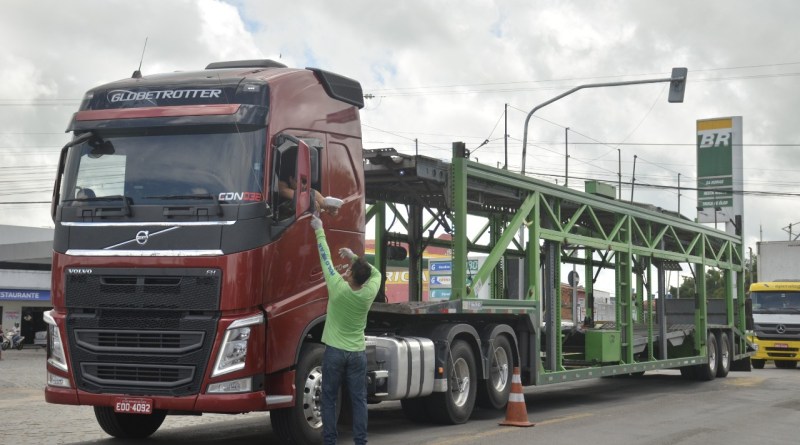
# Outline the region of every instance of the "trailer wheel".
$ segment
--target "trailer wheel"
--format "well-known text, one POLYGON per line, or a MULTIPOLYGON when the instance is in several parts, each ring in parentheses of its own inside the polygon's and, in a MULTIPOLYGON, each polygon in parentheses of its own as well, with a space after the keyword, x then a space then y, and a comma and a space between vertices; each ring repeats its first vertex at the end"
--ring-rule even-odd
POLYGON ((487 379, 478 382, 477 403, 479 407, 490 409, 502 409, 507 405, 511 386, 511 374, 513 366, 513 357, 510 343, 505 336, 500 335, 494 338, 490 352, 488 374, 487 379))
POLYGON ((754 369, 763 369, 765 366, 766 360, 760 359, 751 359, 751 364, 754 369))
POLYGON ((697 380, 704 381, 709 381, 714 379, 717 373, 718 347, 716 337, 713 332, 709 332, 707 339, 707 356, 708 362, 697 366, 695 370, 697 380))
POLYGON ((477 386, 475 357, 469 345, 464 340, 455 340, 450 347, 450 356, 446 367, 448 375, 447 380, 447 390, 442 393, 434 393, 428 398, 427 411, 431 418, 437 423, 450 424, 463 424, 468 420, 472 413, 475 403, 477 386))
POLYGON ((718 343, 719 350, 717 356, 718 359, 716 377, 723 378, 727 376, 731 368, 731 345, 727 333, 721 331, 718 343))
POLYGON ((797 368, 797 363, 796 361, 776 360, 775 363, 776 368, 785 369, 793 369, 797 368))
POLYGON ((289 443, 318 444, 322 442, 321 394, 322 374, 322 360, 325 347, 320 344, 309 343, 303 346, 297 367, 295 384, 297 391, 294 407, 271 410, 270 415, 271 423, 275 432, 284 442, 289 443))
POLYGON ((154 410, 152 414, 148 415, 117 413, 111 407, 99 406, 95 406, 94 411, 97 422, 104 431, 111 436, 121 439, 142 439, 148 437, 157 431, 163 422, 167 414, 167 410, 154 410))

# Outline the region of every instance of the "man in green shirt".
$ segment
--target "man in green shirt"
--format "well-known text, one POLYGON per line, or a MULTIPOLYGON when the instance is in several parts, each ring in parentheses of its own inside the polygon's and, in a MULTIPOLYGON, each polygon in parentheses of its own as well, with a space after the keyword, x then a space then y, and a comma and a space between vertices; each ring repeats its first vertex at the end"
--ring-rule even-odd
POLYGON ((315 232, 321 264, 328 291, 327 315, 322 340, 326 346, 322 367, 322 406, 323 438, 325 444, 335 444, 338 436, 336 425, 336 405, 340 388, 345 381, 352 402, 353 436, 355 444, 367 444, 366 348, 364 332, 366 325, 367 315, 380 287, 381 277, 380 272, 362 258, 357 257, 349 248, 339 248, 339 255, 349 261, 349 268, 342 274, 337 273, 331 260, 330 253, 321 220, 316 216, 311 217, 311 226, 315 232))

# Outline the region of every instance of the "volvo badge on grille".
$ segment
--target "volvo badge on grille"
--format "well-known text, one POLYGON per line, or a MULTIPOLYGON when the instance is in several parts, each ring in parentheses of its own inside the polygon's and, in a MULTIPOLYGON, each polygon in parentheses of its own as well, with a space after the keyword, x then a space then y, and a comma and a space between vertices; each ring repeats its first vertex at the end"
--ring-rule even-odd
POLYGON ((149 233, 150 232, 142 230, 144 231, 139 231, 136 235, 135 239, 138 244, 142 245, 146 244, 149 238, 149 233))

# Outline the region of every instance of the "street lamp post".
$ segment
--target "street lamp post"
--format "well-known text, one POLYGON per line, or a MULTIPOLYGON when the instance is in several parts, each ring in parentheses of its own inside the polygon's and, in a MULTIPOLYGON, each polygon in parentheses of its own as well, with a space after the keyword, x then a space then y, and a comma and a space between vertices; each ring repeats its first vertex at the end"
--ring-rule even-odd
POLYGON ((685 68, 673 68, 672 73, 670 78, 651 79, 620 82, 601 83, 580 85, 538 105, 531 110, 526 117, 524 127, 521 174, 525 175, 528 132, 530 119, 536 111, 581 89, 608 87, 643 84, 670 82, 670 89, 668 99, 670 103, 682 102, 685 89, 688 70, 685 68))

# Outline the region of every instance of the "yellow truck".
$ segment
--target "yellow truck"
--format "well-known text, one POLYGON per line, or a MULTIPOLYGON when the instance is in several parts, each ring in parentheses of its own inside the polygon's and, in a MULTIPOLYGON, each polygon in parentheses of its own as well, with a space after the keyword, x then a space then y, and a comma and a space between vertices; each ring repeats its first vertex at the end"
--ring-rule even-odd
POLYGON ((800 262, 800 241, 779 242, 760 242, 758 246, 758 281, 750 285, 750 298, 752 302, 752 317, 753 325, 748 339, 756 346, 756 353, 751 359, 752 367, 759 369, 763 368, 767 360, 772 360, 777 368, 796 368, 800 357, 800 281, 799 274, 793 271, 800 262))

